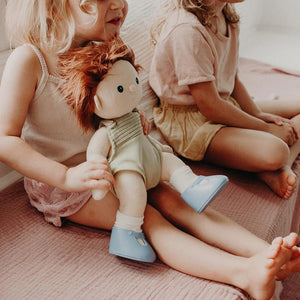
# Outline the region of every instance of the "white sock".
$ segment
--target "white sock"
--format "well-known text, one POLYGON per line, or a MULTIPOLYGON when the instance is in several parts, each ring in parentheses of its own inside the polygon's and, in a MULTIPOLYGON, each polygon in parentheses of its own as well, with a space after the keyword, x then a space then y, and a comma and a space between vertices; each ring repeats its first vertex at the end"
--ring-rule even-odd
POLYGON ((144 217, 134 217, 126 215, 122 213, 118 210, 116 216, 116 220, 114 226, 120 228, 136 231, 134 232, 142 232, 141 225, 142 227, 144 217))
POLYGON ((173 172, 170 178, 170 182, 176 190, 180 193, 181 193, 186 190, 186 188, 190 186, 196 179, 198 176, 195 174, 193 172, 189 166, 183 166, 173 172))

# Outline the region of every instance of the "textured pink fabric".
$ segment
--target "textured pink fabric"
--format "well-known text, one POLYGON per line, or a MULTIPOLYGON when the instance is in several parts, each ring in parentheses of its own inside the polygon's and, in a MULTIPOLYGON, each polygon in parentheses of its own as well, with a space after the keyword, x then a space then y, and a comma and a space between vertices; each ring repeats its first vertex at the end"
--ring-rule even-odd
POLYGON ((245 84, 251 96, 257 99, 266 99, 272 101, 276 101, 276 98, 280 99, 299 98, 300 92, 300 72, 294 72, 276 68, 268 64, 263 63, 250 59, 244 58, 240 58, 239 63, 239 68, 240 70, 239 75, 241 79, 245 84))
MULTIPOLYGON (((158 261, 150 265, 121 259, 108 254, 109 232, 67 223, 60 229, 46 223, 40 213, 30 205, 22 181, 0 193, 0 299, 68 299, 132 299, 221 300, 236 300, 251 299, 245 292, 231 286, 189 276, 176 271, 158 261)), ((228 216, 269 242, 276 236, 286 234, 292 230, 300 233, 300 195, 298 186, 295 193, 289 201, 280 199, 252 174, 243 172, 223 169, 201 163, 190 164, 197 174, 226 174, 231 179, 229 183, 211 204, 214 208, 228 216)), ((296 274, 283 282, 283 290, 280 300, 300 300, 300 274, 296 274)), ((253 80, 255 76, 242 61, 241 70, 250 76, 243 79, 254 93, 256 89, 247 79, 253 80)), ((300 85, 300 78, 280 73, 284 82, 287 75, 295 83, 291 87, 295 91, 300 85)), ((261 82, 267 78, 264 74, 256 71, 256 82, 261 82)), ((294 164, 294 171, 300 176, 300 157, 294 164)), ((260 63, 248 61, 254 68, 265 69, 260 63)), ((258 94, 262 92, 267 85, 256 84, 258 94)), ((271 71, 270 76, 278 76, 271 71)))
POLYGON ((244 300, 249 298, 244 292, 227 285, 200 279, 180 273, 157 261, 153 264, 145 264, 118 258, 108 253, 110 233, 66 222, 62 228, 51 226, 45 222, 43 218, 29 203, 23 188, 24 183, 20 182, 0 194, 0 299, 16 300, 21 299, 58 299, 67 300, 76 299, 80 300, 103 299, 171 299, 184 300, 188 299, 219 300, 244 300))
MULTIPOLYGON (((0 267, 0 299, 7 299, 148 299, 172 299, 181 300, 192 299, 215 300, 224 299, 233 300, 250 299, 244 292, 231 286, 196 278, 180 273, 157 261, 152 265, 139 263, 118 258, 108 254, 109 238, 109 232, 67 223, 61 228, 57 228, 46 223, 41 215, 29 204, 21 182, 0 193, 0 267)), ((257 181, 251 174, 234 171, 228 171, 198 163, 191 166, 199 174, 218 174, 222 172, 229 176, 230 182, 212 203, 213 207, 232 218, 266 240, 271 240, 276 236, 289 231, 290 217, 297 201, 299 206, 299 195, 294 197, 289 201, 285 201, 276 196, 263 184, 257 181)), ((300 292, 300 276, 296 275, 295 278, 285 281, 283 293, 288 293, 288 297, 280 298, 283 300, 296 299, 300 292)), ((300 161, 297 161, 297 173, 299 174, 300 161)))

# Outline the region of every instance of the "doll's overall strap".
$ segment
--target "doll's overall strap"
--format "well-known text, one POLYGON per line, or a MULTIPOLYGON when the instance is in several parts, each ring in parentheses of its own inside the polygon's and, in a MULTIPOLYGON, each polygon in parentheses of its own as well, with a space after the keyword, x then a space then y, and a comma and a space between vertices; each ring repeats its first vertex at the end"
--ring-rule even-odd
POLYGON ((139 135, 143 135, 143 130, 141 125, 140 116, 138 112, 132 112, 118 118, 111 120, 105 120, 100 123, 105 126, 106 126, 107 132, 111 143, 112 151, 110 159, 113 159, 122 145, 126 144, 130 140, 139 135))
POLYGON ((114 123, 110 126, 108 128, 108 133, 116 148, 128 141, 134 138, 139 135, 143 134, 142 126, 141 125, 140 116, 138 112, 131 112, 119 118, 115 119, 114 118, 114 123))
POLYGON ((35 46, 31 44, 25 44, 31 47, 37 56, 39 60, 42 70, 42 76, 39 82, 35 93, 36 97, 40 95, 45 86, 49 76, 49 74, 46 62, 42 54, 39 49, 35 46))

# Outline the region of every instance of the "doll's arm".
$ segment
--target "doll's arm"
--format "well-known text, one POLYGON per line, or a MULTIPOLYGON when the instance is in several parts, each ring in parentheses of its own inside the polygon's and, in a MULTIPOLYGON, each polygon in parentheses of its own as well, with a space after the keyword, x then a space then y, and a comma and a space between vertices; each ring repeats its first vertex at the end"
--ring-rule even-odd
MULTIPOLYGON (((87 150, 87 161, 98 161, 103 159, 107 159, 111 146, 107 133, 106 129, 105 127, 101 127, 95 132, 90 141, 87 150)), ((93 197, 95 200, 99 200, 103 199, 107 192, 106 190, 93 190, 92 193, 93 197)))

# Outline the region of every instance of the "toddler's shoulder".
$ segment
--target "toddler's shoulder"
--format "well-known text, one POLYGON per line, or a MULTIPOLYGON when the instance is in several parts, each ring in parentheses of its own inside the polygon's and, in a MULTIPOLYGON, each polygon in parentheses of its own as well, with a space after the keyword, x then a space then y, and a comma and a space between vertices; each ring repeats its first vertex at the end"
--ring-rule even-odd
POLYGON ((21 67, 22 68, 27 68, 31 70, 31 71, 38 70, 40 67, 39 59, 34 51, 31 46, 25 44, 14 49, 10 55, 8 59, 7 63, 10 64, 14 65, 15 68, 21 67))
POLYGON ((166 39, 167 37, 174 36, 184 36, 199 32, 204 33, 206 32, 206 29, 201 23, 195 15, 183 9, 178 9, 180 10, 174 11, 172 14, 171 13, 167 19, 165 24, 162 30, 161 35, 162 40, 166 39))

